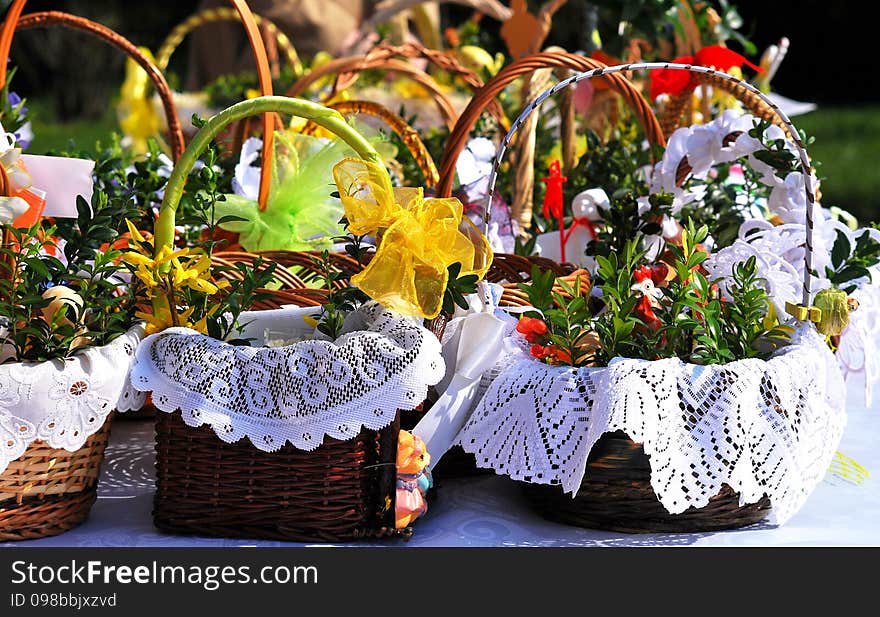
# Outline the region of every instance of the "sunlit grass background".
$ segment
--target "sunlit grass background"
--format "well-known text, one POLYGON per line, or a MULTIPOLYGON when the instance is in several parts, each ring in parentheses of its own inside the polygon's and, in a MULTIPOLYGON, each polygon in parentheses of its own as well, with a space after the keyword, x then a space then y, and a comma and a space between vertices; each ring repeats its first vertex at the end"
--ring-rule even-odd
MULTIPOLYGON (((853 213, 864 223, 880 220, 880 106, 858 107, 825 107, 805 115, 794 118, 795 125, 815 138, 815 142, 810 148, 811 157, 821 164, 817 170, 822 181, 823 205, 840 207, 853 213)), ((66 148, 72 139, 81 148, 89 148, 100 140, 106 140, 113 131, 118 131, 116 116, 111 107, 100 119, 63 124, 52 121, 51 107, 44 101, 31 101, 30 104, 35 113, 34 128, 35 138, 29 151, 37 153, 59 148, 66 148)))

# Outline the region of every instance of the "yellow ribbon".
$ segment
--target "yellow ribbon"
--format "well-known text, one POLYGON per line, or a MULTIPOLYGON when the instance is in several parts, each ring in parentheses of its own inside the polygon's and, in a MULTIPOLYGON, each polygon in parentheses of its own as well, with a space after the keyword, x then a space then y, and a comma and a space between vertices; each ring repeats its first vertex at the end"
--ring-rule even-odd
MULTIPOLYGON (((151 83, 147 72, 138 65, 132 58, 126 60, 126 76, 120 91, 120 100, 117 109, 120 127, 123 133, 131 139, 131 149, 135 152, 141 154, 148 152, 148 140, 158 134, 162 127, 162 122, 149 97, 151 83)), ((139 50, 153 62, 153 57, 150 51, 142 46, 139 50)))
POLYGON ((351 232, 357 235, 372 235, 380 239, 376 253, 366 268, 351 279, 352 283, 382 305, 401 314, 432 319, 440 313, 448 280, 448 267, 456 262, 461 264, 460 276, 470 275, 485 276, 493 257, 489 242, 463 213, 463 204, 455 198, 425 198, 422 188, 393 188, 387 172, 378 164, 356 159, 345 159, 334 167, 333 173, 351 232))

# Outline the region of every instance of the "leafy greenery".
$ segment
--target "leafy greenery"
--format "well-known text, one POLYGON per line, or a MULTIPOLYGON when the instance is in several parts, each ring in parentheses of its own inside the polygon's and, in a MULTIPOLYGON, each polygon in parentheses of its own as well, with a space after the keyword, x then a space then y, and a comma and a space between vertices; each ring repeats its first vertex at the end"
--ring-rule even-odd
POLYGON ((660 221, 669 213, 672 202, 672 194, 653 194, 648 197, 649 210, 640 213, 640 205, 634 193, 623 189, 613 195, 608 209, 600 211, 603 223, 597 233, 597 238, 587 245, 587 254, 593 256, 608 256, 611 252, 623 253, 631 241, 641 242, 645 236, 660 234, 661 228, 660 221))
POLYGON ((455 310, 455 306, 465 309, 470 308, 465 296, 476 292, 479 278, 476 274, 459 276, 461 269, 461 264, 457 262, 452 264, 448 268, 448 279, 447 286, 444 292, 442 307, 442 312, 448 315, 452 315, 455 310))
POLYGON ((595 328, 601 341, 601 348, 597 357, 597 363, 605 365, 614 357, 633 357, 640 358, 652 353, 649 349, 651 344, 650 336, 634 312, 639 299, 631 290, 633 274, 639 263, 643 261, 645 254, 639 251, 637 241, 631 238, 620 253, 612 252, 605 256, 597 256, 597 277, 600 282, 604 307, 595 323, 595 328))
MULTIPOLYGON (((629 238, 622 248, 597 257, 596 284, 601 292, 600 299, 590 300, 578 277, 574 285, 562 280, 555 281, 551 272, 532 271, 532 282, 519 285, 537 311, 526 313, 533 318, 541 316, 548 333, 539 340, 565 352, 549 354, 546 346, 532 349, 536 357, 576 365, 606 365, 614 356, 652 360, 675 357, 698 364, 721 364, 743 358, 765 358, 789 339, 791 330, 779 324, 759 277, 755 257, 735 265, 729 290, 731 298, 722 298, 717 285, 706 277, 700 266, 709 256, 701 247, 708 235, 708 228, 690 221, 682 233, 681 244, 668 246, 670 257, 667 263, 647 264, 637 238, 629 238)), ((531 324, 531 337, 537 329, 531 324)))
POLYGON ((28 109, 26 106, 27 101, 14 92, 10 91, 10 85, 17 70, 17 67, 12 67, 7 74, 6 81, 2 89, 0 89, 0 124, 6 132, 16 134, 28 121, 28 109))
POLYGON ((854 247, 845 233, 838 231, 831 253, 831 267, 826 267, 826 275, 835 287, 842 289, 848 293, 852 293, 856 288, 855 280, 865 277, 871 278, 869 268, 880 262, 880 244, 871 238, 869 231, 865 229, 856 239, 854 247))
POLYGON ((355 310, 369 299, 360 289, 346 285, 338 289, 338 282, 347 279, 347 275, 343 272, 334 269, 328 250, 323 250, 320 257, 314 258, 315 265, 320 269, 323 287, 329 291, 326 302, 322 307, 322 312, 317 325, 317 330, 334 340, 340 336, 346 315, 355 310))

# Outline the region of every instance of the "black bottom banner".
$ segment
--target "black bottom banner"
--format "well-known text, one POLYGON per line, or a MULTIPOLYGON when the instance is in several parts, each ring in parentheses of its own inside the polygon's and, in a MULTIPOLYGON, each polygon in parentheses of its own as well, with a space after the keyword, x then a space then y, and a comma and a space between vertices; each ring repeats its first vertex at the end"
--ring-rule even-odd
POLYGON ((168 615, 228 615, 292 614, 313 608, 330 610, 334 616, 350 609, 360 615, 431 614, 442 608, 444 614, 518 614, 529 611, 552 615, 571 602, 585 613, 621 603, 633 610, 680 609, 721 604, 763 607, 757 614, 766 614, 771 604, 783 601, 788 615, 801 602, 815 609, 826 601, 839 608, 855 604, 860 594, 872 595, 877 550, 797 549, 703 549, 383 548, 128 548, 0 548, 0 616, 95 613, 162 615, 156 609, 169 609, 168 615))

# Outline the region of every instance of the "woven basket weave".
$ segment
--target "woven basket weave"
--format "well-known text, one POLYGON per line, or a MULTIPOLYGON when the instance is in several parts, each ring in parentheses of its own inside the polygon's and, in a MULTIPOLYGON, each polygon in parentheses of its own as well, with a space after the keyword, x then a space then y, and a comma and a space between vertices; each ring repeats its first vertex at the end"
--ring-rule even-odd
POLYGON ((75 452, 52 448, 42 441, 34 441, 19 459, 12 461, 0 477, 0 541, 30 540, 60 534, 73 528, 85 521, 96 498, 96 486, 110 431, 112 415, 107 418, 101 429, 86 440, 85 444, 75 452))
MULTIPOLYGON (((274 453, 261 452, 245 440, 230 445, 220 440, 210 427, 195 428, 184 425, 179 413, 157 413, 157 489, 154 508, 154 522, 159 529, 175 533, 307 541, 341 541, 367 537, 408 536, 409 531, 394 529, 394 508, 396 489, 396 457, 399 420, 379 431, 364 430, 354 439, 343 441, 327 439, 316 450, 305 452, 288 445, 274 453)), ((217 115, 196 135, 171 179, 156 227, 156 246, 166 245, 173 241, 175 212, 183 182, 196 157, 224 125, 248 115, 269 110, 300 115, 339 135, 363 157, 377 162, 379 154, 349 126, 338 112, 308 102, 279 97, 263 97, 235 105, 217 115)), ((273 299, 252 308, 267 309, 289 304, 312 306, 321 304, 325 291, 305 288, 313 269, 312 255, 285 251, 257 254, 232 252, 216 258, 220 261, 252 263, 258 256, 275 260, 283 266, 302 264, 301 275, 292 269, 283 289, 274 292, 273 299)), ((353 268, 350 258, 335 256, 341 268, 353 268)))
MULTIPOLYGON (((19 459, 12 461, 0 477, 0 540, 6 541, 34 539, 59 534, 75 527, 85 521, 96 498, 96 487, 111 424, 112 414, 99 431, 89 437, 81 448, 74 452, 52 448, 42 441, 34 441, 19 459)), ((170 129, 170 146, 174 160, 178 159, 184 148, 183 136, 174 107, 171 91, 160 71, 131 42, 105 26, 80 17, 56 11, 34 13, 22 16, 25 0, 16 0, 8 10, 0 35, 0 57, 7 57, 15 31, 51 27, 60 27, 85 33, 109 44, 133 58, 147 73, 161 99, 170 129)), ((0 65, 0 83, 5 83, 8 63, 3 61, 0 65)))
MULTIPOLYGON (((550 519, 575 525, 620 531, 649 533, 670 531, 687 532, 736 528, 760 522, 769 513, 769 503, 766 499, 744 506, 739 504, 739 495, 727 486, 704 507, 691 509, 681 514, 672 515, 663 508, 652 489, 650 463, 641 445, 635 443, 624 434, 617 432, 603 435, 591 451, 583 481, 575 497, 565 494, 560 487, 535 484, 523 484, 525 493, 538 512, 550 519)), ((578 74, 561 82, 531 102, 503 140, 489 182, 487 210, 491 203, 498 165, 515 133, 527 115, 536 109, 548 96, 584 79, 604 78, 633 70, 652 70, 659 69, 686 70, 711 79, 730 82, 732 89, 741 89, 762 100, 774 114, 776 121, 786 128, 789 135, 797 135, 788 118, 752 86, 736 78, 708 68, 669 64, 634 63, 615 67, 601 67, 578 74)), ((807 198, 807 218, 803 306, 809 306, 811 293, 813 211, 811 205, 816 199, 808 179, 805 184, 807 198)), ((809 159, 800 138, 794 138, 803 168, 810 169, 809 159)), ((678 183, 682 182, 692 169, 685 162, 679 170, 678 183)))

